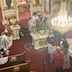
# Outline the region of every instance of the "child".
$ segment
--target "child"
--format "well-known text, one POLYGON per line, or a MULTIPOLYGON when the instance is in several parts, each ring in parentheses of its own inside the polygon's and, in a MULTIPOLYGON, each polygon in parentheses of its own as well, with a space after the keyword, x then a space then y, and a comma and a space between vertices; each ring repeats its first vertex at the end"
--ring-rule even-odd
POLYGON ((51 48, 50 59, 49 61, 52 63, 53 63, 54 59, 53 55, 56 49, 56 46, 52 46, 51 48))
POLYGON ((51 40, 50 47, 48 47, 48 51, 49 49, 48 53, 50 54, 50 60, 48 60, 52 63, 53 63, 54 57, 53 56, 56 46, 54 46, 54 40, 51 40))

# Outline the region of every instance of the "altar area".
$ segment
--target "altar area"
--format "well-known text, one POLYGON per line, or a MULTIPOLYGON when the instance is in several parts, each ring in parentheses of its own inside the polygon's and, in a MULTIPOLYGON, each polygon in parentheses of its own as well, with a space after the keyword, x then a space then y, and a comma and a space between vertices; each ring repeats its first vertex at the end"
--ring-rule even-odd
POLYGON ((48 29, 42 36, 42 34, 37 32, 35 33, 31 32, 30 34, 32 38, 32 45, 34 45, 34 47, 37 51, 38 50, 40 49, 48 46, 48 40, 47 42, 48 33, 48 29))

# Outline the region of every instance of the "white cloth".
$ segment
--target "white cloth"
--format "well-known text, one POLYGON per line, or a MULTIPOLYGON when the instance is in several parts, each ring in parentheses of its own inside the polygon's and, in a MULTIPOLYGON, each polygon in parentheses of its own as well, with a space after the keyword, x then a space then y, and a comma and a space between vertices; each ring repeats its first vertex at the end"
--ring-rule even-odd
POLYGON ((11 45, 9 44, 12 42, 10 38, 9 37, 5 35, 1 35, 0 38, 0 46, 1 50, 2 48, 6 51, 11 45))
POLYGON ((0 65, 3 65, 4 64, 8 61, 8 57, 2 57, 4 58, 0 58, 0 65))
POLYGON ((38 15, 34 16, 32 16, 32 17, 33 22, 37 22, 35 21, 40 19, 39 18, 38 15))
POLYGON ((53 54, 56 49, 54 45, 53 47, 49 42, 48 47, 48 52, 49 54, 53 54))
POLYGON ((28 22, 28 27, 30 32, 34 31, 33 30, 33 27, 37 25, 32 21, 34 20, 30 19, 28 22))
POLYGON ((64 46, 63 45, 62 46, 63 42, 64 41, 60 41, 60 47, 64 46))
POLYGON ((52 44, 48 43, 48 53, 51 54, 51 45, 52 44))

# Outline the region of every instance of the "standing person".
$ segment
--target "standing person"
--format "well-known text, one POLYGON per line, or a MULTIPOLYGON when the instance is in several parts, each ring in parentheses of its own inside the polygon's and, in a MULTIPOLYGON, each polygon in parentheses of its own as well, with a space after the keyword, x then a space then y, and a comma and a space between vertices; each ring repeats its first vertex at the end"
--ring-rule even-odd
POLYGON ((33 23, 33 20, 31 16, 28 21, 28 25, 30 38, 31 44, 32 42, 32 38, 30 34, 32 32, 33 32, 34 29, 36 25, 34 21, 33 23))
POLYGON ((52 43, 48 42, 48 51, 49 55, 51 51, 51 44, 52 43))
POLYGON ((41 24, 39 17, 37 12, 34 12, 32 18, 33 23, 35 23, 37 28, 39 28, 39 27, 41 24))
POLYGON ((54 45, 54 40, 51 40, 51 43, 48 44, 48 52, 50 55, 50 61, 49 59, 50 63, 53 63, 54 59, 54 56, 53 55, 56 47, 54 45))
POLYGON ((48 39, 47 37, 48 43, 51 43, 51 40, 54 40, 54 36, 52 32, 49 32, 48 39))
POLYGON ((43 19, 42 17, 42 22, 46 31, 48 29, 48 27, 47 29, 48 25, 47 21, 48 19, 44 13, 43 19))
POLYGON ((59 48, 61 47, 57 46, 56 51, 54 53, 54 64, 56 68, 56 72, 63 72, 64 59, 64 52, 59 48))
POLYGON ((50 55, 51 49, 51 42, 54 41, 54 35, 53 34, 49 32, 49 34, 47 38, 48 44, 48 52, 50 55))
POLYGON ((28 26, 29 32, 32 32, 32 26, 33 22, 32 24, 32 18, 30 17, 28 21, 28 26))
POLYGON ((38 20, 39 21, 40 20, 38 16, 37 12, 34 12, 32 18, 33 22, 36 22, 38 20))
POLYGON ((61 49, 63 50, 64 54, 64 62, 63 69, 69 69, 70 67, 70 58, 68 54, 69 45, 68 44, 67 40, 64 40, 63 43, 63 47, 61 49))

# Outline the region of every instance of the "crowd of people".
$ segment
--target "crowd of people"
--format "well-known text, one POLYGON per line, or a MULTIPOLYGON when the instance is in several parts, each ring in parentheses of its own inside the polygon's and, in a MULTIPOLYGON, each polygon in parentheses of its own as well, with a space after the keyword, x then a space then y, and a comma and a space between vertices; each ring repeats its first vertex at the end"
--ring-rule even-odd
MULTIPOLYGON (((63 70, 71 68, 70 67, 70 58, 68 54, 69 45, 66 39, 67 38, 62 37, 64 36, 60 37, 62 39, 57 40, 59 41, 57 43, 54 38, 55 38, 54 34, 51 32, 50 31, 47 39, 48 41, 48 52, 50 56, 49 62, 54 64, 56 68, 56 72, 63 72, 63 70)), ((46 30, 46 26, 48 29, 49 26, 47 25, 49 25, 47 21, 48 21, 48 17, 47 19, 45 15, 44 14, 42 18, 39 18, 38 14, 36 13, 34 13, 32 17, 31 16, 28 22, 29 30, 31 32, 33 32, 33 27, 36 26, 37 28, 41 25, 39 24, 44 24, 46 30)))
POLYGON ((63 70, 71 68, 70 67, 70 58, 68 54, 69 45, 66 39, 67 38, 63 38, 59 41, 59 45, 56 45, 55 43, 54 36, 51 32, 48 37, 48 53, 50 54, 50 58, 49 62, 54 64, 56 68, 56 72, 63 72, 63 70))
POLYGON ((37 11, 36 13, 35 11, 32 16, 32 17, 29 18, 28 23, 29 31, 32 32, 33 32, 34 29, 38 31, 43 25, 43 29, 48 29, 48 22, 47 24, 48 20, 48 16, 47 18, 46 15, 38 15, 37 11))

